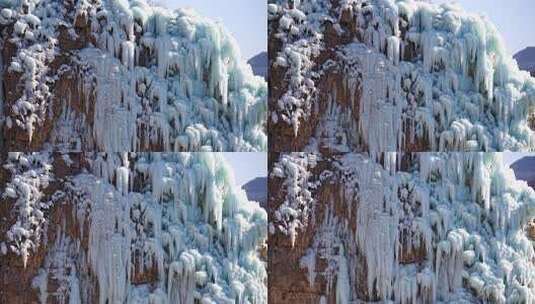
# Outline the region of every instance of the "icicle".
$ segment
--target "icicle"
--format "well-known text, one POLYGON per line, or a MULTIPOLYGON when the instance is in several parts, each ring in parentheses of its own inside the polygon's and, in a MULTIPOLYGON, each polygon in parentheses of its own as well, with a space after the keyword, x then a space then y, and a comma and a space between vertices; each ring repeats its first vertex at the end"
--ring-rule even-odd
POLYGON ((349 270, 345 254, 343 244, 340 247, 339 257, 338 272, 336 288, 336 304, 349 304, 351 299, 350 298, 350 293, 349 270))
POLYGON ((134 61, 135 53, 135 46, 133 42, 129 41, 124 41, 121 46, 122 52, 121 58, 122 64, 128 67, 128 69, 132 70, 134 68, 135 60, 134 61))
MULTIPOLYGON (((11 128, 11 126, 7 124, 6 118, 4 115, 4 101, 5 95, 4 97, 3 80, 4 70, 2 52, 0 52, 0 130, 3 130, 4 123, 5 123, 7 128, 11 128)), ((0 134, 0 144, 3 144, 3 135, 1 131, 0 134)))
POLYGON ((168 283, 167 287, 168 291, 168 301, 171 303, 177 303, 194 304, 194 293, 190 292, 195 289, 195 259, 191 254, 184 252, 181 256, 179 261, 171 263, 169 268, 168 283))

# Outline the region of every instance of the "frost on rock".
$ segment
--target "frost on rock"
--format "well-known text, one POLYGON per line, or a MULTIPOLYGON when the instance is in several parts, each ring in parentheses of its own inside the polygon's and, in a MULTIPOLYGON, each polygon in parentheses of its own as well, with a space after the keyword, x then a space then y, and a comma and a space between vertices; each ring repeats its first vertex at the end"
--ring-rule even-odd
POLYGON ((254 76, 251 68, 242 58, 236 41, 221 25, 184 9, 173 11, 148 5, 145 1, 100 0, 96 1, 80 0, 63 1, 33 0, 0 4, 0 23, 13 31, 3 30, 0 37, 17 51, 12 58, 4 58, 5 67, 2 72, 19 82, 11 88, 22 88, 21 92, 11 92, 4 102, 2 120, 6 120, 7 132, 16 127, 24 130, 29 142, 39 133, 39 145, 51 150, 139 151, 144 150, 173 151, 263 151, 267 149, 267 138, 265 132, 267 85, 262 78, 254 76), (51 125, 51 133, 39 129, 45 125, 51 125), (82 139, 73 143, 73 137, 82 139))
POLYGON ((39 248, 42 237, 46 234, 47 220, 44 213, 53 205, 53 200, 46 201, 43 191, 53 179, 49 155, 45 154, 25 154, 12 152, 8 156, 7 163, 3 165, 3 168, 10 172, 11 177, 3 189, 1 199, 8 201, 15 201, 11 212, 15 214, 15 222, 7 232, 6 237, 7 245, 2 243, 2 255, 7 254, 7 249, 12 252, 22 257, 25 266, 29 256, 39 248))
MULTIPOLYGON (((321 157, 321 170, 300 170, 301 177, 311 180, 329 172, 329 180, 321 184, 308 208, 316 211, 305 220, 308 224, 307 234, 299 237, 289 252, 278 250, 272 252, 283 256, 273 256, 273 261, 286 260, 301 251, 302 256, 297 262, 305 276, 289 276, 293 279, 306 277, 318 303, 326 299, 338 303, 383 302, 404 303, 532 303, 535 299, 535 250, 530 228, 535 218, 535 192, 525 182, 516 180, 513 171, 505 166, 500 153, 424 153, 404 154, 390 153, 370 155, 348 153, 321 157)), ((283 229, 271 231, 272 238, 290 238, 283 229)), ((273 202, 279 209, 298 196, 294 193, 281 202, 273 202)), ((277 290, 277 280, 270 280, 270 292, 277 294, 288 287, 277 290)), ((273 276, 284 276, 281 269, 274 265, 273 276)), ((288 191, 293 184, 286 181, 281 192, 288 191)), ((276 164, 272 170, 272 179, 279 175, 276 164)), ((295 154, 281 155, 280 160, 294 158, 295 154)))
POLYGON ((50 65, 58 54, 57 28, 63 24, 65 20, 69 18, 65 11, 67 5, 60 2, 45 3, 40 1, 31 0, 29 1, 8 1, 0 4, 1 13, 0 20, 3 29, 0 35, 4 48, 8 43, 17 49, 11 58, 4 58, 4 64, 0 73, 13 73, 19 76, 18 86, 22 88, 19 96, 14 100, 2 104, 3 110, 0 112, 8 130, 12 128, 17 127, 26 131, 30 143, 37 128, 43 125, 50 107, 51 93, 51 86, 55 78, 49 73, 50 65), (12 32, 9 37, 7 29, 8 26, 12 26, 12 32), (49 16, 44 20, 40 19, 45 16, 49 16))
POLYGON ((283 203, 274 213, 274 218, 270 226, 271 231, 280 231, 287 235, 291 238, 291 243, 294 244, 298 231, 307 226, 308 219, 314 216, 314 202, 313 191, 322 181, 315 181, 311 179, 312 175, 308 172, 315 167, 319 159, 318 154, 300 153, 281 155, 279 161, 275 164, 271 174, 272 178, 283 179, 283 186, 286 191, 286 197, 283 203))
MULTIPOLYGON (((341 143, 353 150, 378 152, 385 151, 480 151, 532 150, 535 136, 528 118, 534 111, 535 81, 528 73, 520 71, 515 61, 508 55, 503 40, 493 25, 485 18, 463 11, 459 6, 450 4, 438 5, 423 1, 345 0, 335 4, 328 1, 295 1, 279 0, 269 5, 270 39, 276 47, 270 66, 285 79, 272 88, 270 118, 272 127, 284 128, 284 124, 293 130, 294 138, 305 136, 310 148, 315 151, 324 146, 338 151, 341 143), (312 122, 315 133, 309 134, 310 126, 299 127, 305 122, 312 122)), ((291 140, 284 131, 274 137, 273 147, 283 146, 277 140, 291 140)))
MULTIPOLYGON (((62 176, 65 195, 61 207, 61 219, 43 218, 55 227, 45 246, 46 255, 31 284, 41 302, 55 301, 62 303, 267 303, 266 267, 260 251, 267 241, 267 213, 258 203, 248 201, 244 192, 234 185, 233 174, 221 155, 209 153, 128 153, 118 154, 91 153, 83 155, 84 168, 78 173, 68 176, 62 176)), ((41 246, 36 240, 34 246, 41 246)))
POLYGON ((283 122, 292 125, 296 134, 302 120, 307 118, 312 110, 312 105, 315 99, 316 87, 314 81, 316 73, 313 69, 314 65, 313 59, 320 55, 323 45, 322 22, 330 18, 328 12, 331 8, 331 3, 327 1, 306 1, 302 3, 296 2, 292 5, 288 3, 273 3, 268 5, 268 17, 270 23, 278 24, 275 35, 283 44, 280 52, 269 65, 287 69, 285 77, 288 83, 287 91, 281 97, 278 102, 276 111, 272 114, 271 118, 274 123, 283 122))

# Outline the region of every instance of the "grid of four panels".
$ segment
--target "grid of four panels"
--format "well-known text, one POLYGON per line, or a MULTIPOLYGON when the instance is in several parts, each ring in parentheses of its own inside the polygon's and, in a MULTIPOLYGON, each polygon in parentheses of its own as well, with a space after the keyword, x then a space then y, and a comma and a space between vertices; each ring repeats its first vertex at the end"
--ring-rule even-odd
POLYGON ((497 1, 401 0, 196 0, 0 0, 0 303, 109 304, 221 304, 500 303, 535 304, 535 153, 535 100, 535 41, 518 38, 533 21, 523 12, 535 7, 529 0, 519 0, 523 7, 497 1), (511 25, 511 16, 518 19, 523 29, 511 25))

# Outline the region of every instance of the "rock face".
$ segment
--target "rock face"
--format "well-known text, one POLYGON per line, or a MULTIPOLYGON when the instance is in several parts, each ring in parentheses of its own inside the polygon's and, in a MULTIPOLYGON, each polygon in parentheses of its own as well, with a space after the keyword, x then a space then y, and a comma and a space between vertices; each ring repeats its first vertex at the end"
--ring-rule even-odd
POLYGON ((251 66, 255 75, 260 76, 267 80, 268 78, 268 56, 267 52, 262 52, 250 59, 248 62, 251 66))
POLYGON ((246 192, 248 199, 254 201, 259 202, 262 207, 267 208, 267 199, 268 195, 267 188, 267 177, 260 177, 252 180, 241 187, 246 192))
POLYGON ((221 26, 188 10, 173 11, 149 6, 145 1, 90 0, 0 1, 0 44, 2 51, 0 57, 0 140, 7 151, 33 151, 50 150, 73 151, 261 151, 267 150, 267 138, 265 133, 267 86, 264 80, 253 75, 250 70, 242 61, 236 43, 221 26))
POLYGON ((516 60, 518 64, 520 69, 530 72, 531 76, 535 76, 535 47, 527 47, 514 55, 514 59, 516 60))
POLYGON ((417 303, 455 302, 479 303, 530 302, 535 293, 533 230, 535 200, 532 189, 515 179, 513 171, 503 166, 500 154, 456 153, 441 154, 429 153, 400 154, 386 153, 371 157, 364 154, 349 154, 326 155, 304 153, 270 154, 269 203, 269 294, 271 303, 351 303, 372 302, 417 303), (502 276, 509 266, 515 264, 513 272, 521 275, 515 278, 502 276))
POLYGON ((524 157, 511 165, 512 170, 513 169, 517 179, 526 181, 530 187, 535 188, 535 157, 524 157))
POLYGON ((199 302, 226 303, 236 301, 243 303, 267 303, 267 295, 265 262, 260 258, 267 239, 267 213, 255 203, 249 202, 242 190, 235 187, 222 157, 215 153, 177 153, 173 154, 141 153, 130 154, 96 153, 49 154, 45 153, 11 153, 1 159, 4 165, 0 169, 1 194, 0 206, 0 303, 195 303, 199 302))
POLYGON ((533 146, 535 135, 528 121, 533 108, 523 106, 534 103, 535 80, 519 70, 513 59, 506 53, 493 26, 453 5, 435 5, 426 1, 399 1, 389 2, 374 0, 328 1, 308 1, 276 0, 269 5, 269 61, 270 71, 269 122, 270 150, 282 152, 289 151, 332 151, 337 152, 360 151, 452 151, 523 150, 533 146))

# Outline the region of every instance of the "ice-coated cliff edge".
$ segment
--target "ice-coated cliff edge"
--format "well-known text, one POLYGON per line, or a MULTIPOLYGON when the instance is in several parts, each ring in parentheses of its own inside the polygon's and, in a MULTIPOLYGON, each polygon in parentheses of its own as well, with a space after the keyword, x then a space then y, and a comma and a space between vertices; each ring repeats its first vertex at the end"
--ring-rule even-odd
POLYGON ((279 0, 270 2, 269 6, 271 65, 272 73, 282 80, 272 82, 269 117, 272 131, 272 147, 280 152, 294 140, 301 141, 292 151, 317 150, 326 147, 336 150, 353 150, 381 152, 386 151, 482 151, 532 150, 535 143, 530 118, 534 111, 535 81, 527 72, 520 71, 515 61, 507 53, 502 39, 495 27, 487 19, 463 11, 461 7, 450 4, 437 5, 426 1, 406 0, 379 0, 303 1, 279 0))
POLYGON ((244 191, 234 186, 232 171, 221 155, 209 153, 84 154, 10 153, 5 165, 7 181, 2 187, 2 205, 14 206, 7 211, 2 209, 4 220, 0 226, 0 269, 12 276, 2 276, 2 301, 29 303, 191 303, 267 303, 267 296, 265 259, 262 255, 267 237, 267 213, 258 203, 248 201, 244 191))
POLYGON ((276 302, 298 293, 295 303, 357 303, 363 302, 410 303, 532 303, 535 299, 535 231, 532 226, 535 219, 535 192, 523 181, 517 181, 512 170, 503 165, 501 153, 422 153, 408 154, 386 153, 370 157, 364 154, 345 154, 332 156, 303 153, 282 154, 273 166, 270 183, 283 189, 270 200, 270 295, 276 302))
POLYGON ((149 6, 145 0, 69 0, 65 1, 45 0, 5 0, 0 2, 0 43, 2 50, 0 76, 4 89, 0 97, 0 124, 7 150, 118 151, 265 151, 267 146, 265 124, 267 109, 267 87, 264 80, 253 75, 250 66, 242 59, 236 42, 222 26, 189 10, 172 10, 149 6))

